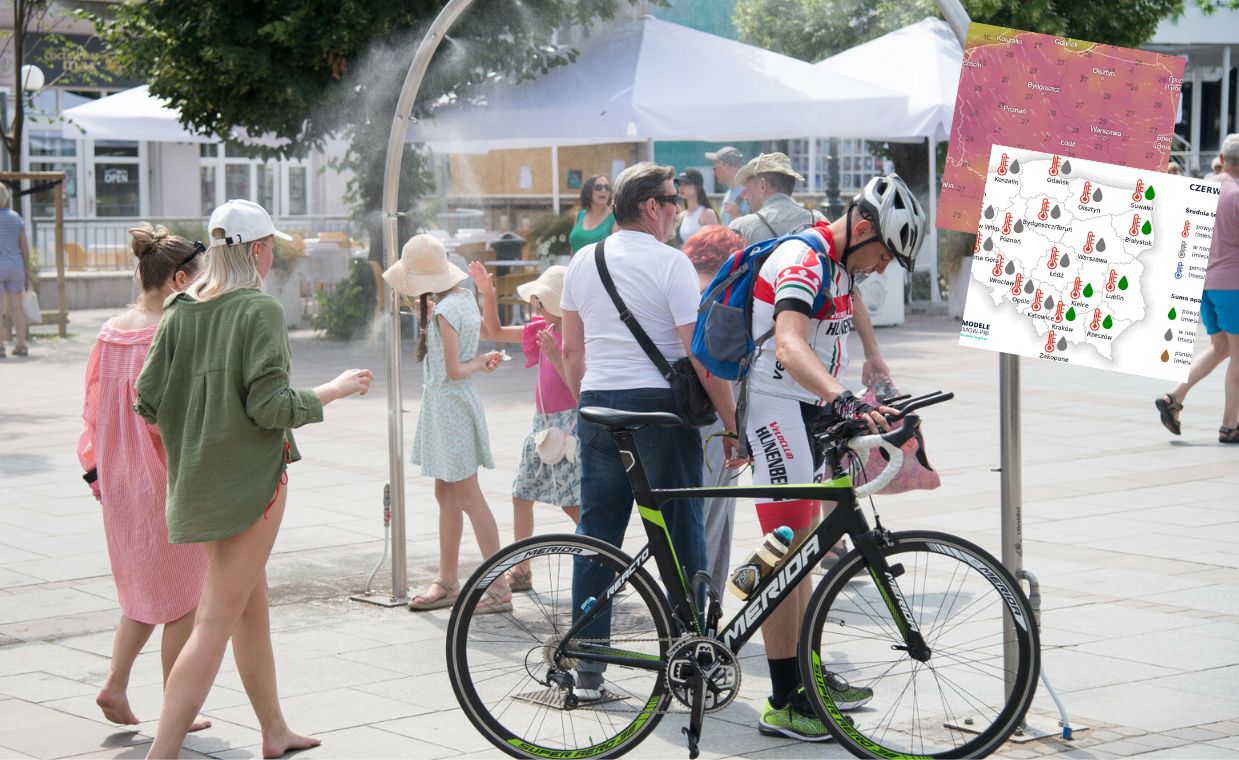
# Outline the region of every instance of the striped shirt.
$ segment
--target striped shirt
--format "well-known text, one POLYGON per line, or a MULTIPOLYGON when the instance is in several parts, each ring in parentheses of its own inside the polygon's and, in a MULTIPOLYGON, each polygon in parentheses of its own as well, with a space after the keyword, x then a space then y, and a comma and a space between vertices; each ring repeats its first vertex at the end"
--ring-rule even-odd
MULTIPOLYGON (((802 241, 790 240, 780 245, 763 263, 754 286, 752 333, 758 338, 772 328, 777 314, 786 310, 798 311, 810 317, 809 344, 827 370, 837 377, 847 363, 847 338, 853 327, 851 291, 853 279, 836 259, 833 237, 825 223, 819 223, 813 230, 824 239, 826 255, 820 255, 802 241)), ((749 380, 751 392, 783 397, 814 404, 821 403, 816 395, 800 386, 776 359, 774 341, 772 336, 764 345, 753 364, 749 380)))
POLYGON ((11 209, 3 208, 0 212, 0 271, 8 272, 17 271, 24 271, 25 265, 22 259, 20 244, 20 235, 23 229, 24 223, 21 217, 11 209))

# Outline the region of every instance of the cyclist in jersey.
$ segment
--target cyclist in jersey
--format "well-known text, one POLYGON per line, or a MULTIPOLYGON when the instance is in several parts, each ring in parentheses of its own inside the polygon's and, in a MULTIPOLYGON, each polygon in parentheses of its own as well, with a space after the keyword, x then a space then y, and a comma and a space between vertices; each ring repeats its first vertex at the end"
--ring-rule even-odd
MULTIPOLYGON (((847 337, 853 330, 852 286, 855 275, 884 271, 893 259, 910 272, 928 226, 922 206, 897 174, 873 178, 848 206, 845 216, 831 223, 819 222, 809 232, 821 239, 820 251, 798 239, 783 243, 764 261, 755 284, 751 334, 764 336, 773 324, 774 336, 761 347, 748 376, 748 412, 745 427, 754 467, 753 484, 806 483, 822 479, 810 434, 812 423, 823 415, 867 421, 872 432, 890 430, 883 414, 895 410, 871 407, 854 397, 837 379, 847 364, 847 337)), ((762 630, 772 681, 772 692, 759 721, 759 732, 816 742, 830 739, 828 729, 815 715, 804 694, 796 659, 800 624, 806 614, 811 588, 804 582, 763 624, 762 630)), ((818 501, 784 500, 756 504, 763 533, 785 524, 793 529, 799 542, 817 523, 818 501)), ((857 709, 872 698, 872 689, 851 685, 838 675, 827 673, 827 683, 840 710, 857 709)))

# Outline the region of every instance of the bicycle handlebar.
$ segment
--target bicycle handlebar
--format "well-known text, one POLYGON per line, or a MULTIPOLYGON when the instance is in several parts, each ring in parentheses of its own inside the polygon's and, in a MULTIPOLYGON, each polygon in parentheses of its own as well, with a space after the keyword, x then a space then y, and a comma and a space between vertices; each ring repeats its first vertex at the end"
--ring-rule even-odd
POLYGON ((914 435, 920 424, 920 418, 913 411, 953 399, 955 394, 948 392, 936 391, 917 397, 901 396, 884 401, 881 405, 896 409, 896 414, 886 416, 889 421, 902 421, 902 425, 886 433, 857 435, 868 429, 867 423, 857 420, 848 420, 837 423, 818 435, 819 440, 833 438, 846 440, 845 446, 861 456, 874 448, 882 448, 886 453, 889 461, 879 474, 860 486, 855 487, 855 495, 862 498, 882 490, 895 478, 902 466, 904 457, 901 447, 914 435))

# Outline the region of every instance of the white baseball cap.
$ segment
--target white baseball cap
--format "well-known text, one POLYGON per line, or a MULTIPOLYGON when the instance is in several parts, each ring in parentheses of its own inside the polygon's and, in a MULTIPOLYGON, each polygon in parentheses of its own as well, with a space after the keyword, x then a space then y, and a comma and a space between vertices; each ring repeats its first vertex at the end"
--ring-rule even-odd
POLYGON ((207 229, 211 247, 250 243, 272 235, 284 240, 293 240, 290 235, 275 229, 269 213, 261 206, 249 200, 233 199, 216 208, 212 213, 207 229), (222 228, 225 235, 220 239, 210 235, 211 230, 222 228))

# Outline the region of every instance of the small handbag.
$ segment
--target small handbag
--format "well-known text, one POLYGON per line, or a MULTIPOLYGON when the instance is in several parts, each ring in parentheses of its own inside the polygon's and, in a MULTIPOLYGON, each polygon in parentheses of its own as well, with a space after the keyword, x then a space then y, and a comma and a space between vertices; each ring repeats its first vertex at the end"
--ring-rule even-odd
POLYGON ((691 358, 687 356, 670 365, 626 306, 616 289, 605 262, 603 240, 595 246, 595 261, 603 285, 618 311, 621 320, 628 328, 643 350, 669 384, 673 395, 675 412, 683 422, 684 427, 697 428, 708 426, 717 419, 716 411, 693 366, 691 358))
MULTIPOLYGON (((555 465, 566 460, 570 463, 575 463, 576 459, 577 440, 571 430, 566 431, 557 427, 550 426, 532 435, 536 454, 544 465, 555 465)), ((536 403, 538 407, 542 406, 540 395, 541 384, 540 379, 535 386, 536 403)))
MULTIPOLYGON (((922 431, 918 428, 913 435, 901 448, 904 456, 902 466, 891 482, 877 493, 885 495, 897 494, 912 490, 932 490, 940 487, 940 477, 928 461, 925 452, 922 431)), ((880 448, 870 450, 868 458, 862 465, 865 481, 877 477, 888 464, 889 458, 885 451, 880 448)), ((882 404, 877 398, 874 391, 871 387, 861 400, 876 408, 882 404)), ((902 422, 894 422, 891 430, 898 429, 902 422)))
POLYGON ((42 314, 37 293, 32 289, 23 290, 22 297, 22 308, 29 325, 39 325, 42 321, 42 314))

